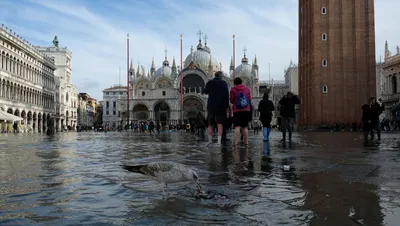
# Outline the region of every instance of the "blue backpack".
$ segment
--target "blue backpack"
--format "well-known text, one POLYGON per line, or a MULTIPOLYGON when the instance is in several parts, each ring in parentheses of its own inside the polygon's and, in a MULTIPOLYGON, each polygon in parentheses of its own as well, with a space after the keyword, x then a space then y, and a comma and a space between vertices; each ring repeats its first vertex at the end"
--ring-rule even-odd
POLYGON ((238 109, 242 109, 246 108, 249 104, 250 101, 249 100, 246 95, 245 96, 243 92, 240 92, 240 93, 237 98, 236 102, 236 106, 238 109))

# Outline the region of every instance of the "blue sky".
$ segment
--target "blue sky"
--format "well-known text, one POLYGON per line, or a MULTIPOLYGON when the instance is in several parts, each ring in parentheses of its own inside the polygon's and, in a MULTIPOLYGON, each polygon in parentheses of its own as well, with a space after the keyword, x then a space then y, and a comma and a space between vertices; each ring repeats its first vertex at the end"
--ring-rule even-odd
MULTIPOLYGON (((236 64, 240 63, 243 54, 242 49, 246 46, 248 58, 253 59, 257 54, 261 79, 268 80, 268 62, 271 62, 271 76, 276 79, 283 79, 283 71, 288 65, 291 59, 297 64, 298 32, 298 0, 221 0, 215 1, 205 0, 42 0, 0 0, 0 21, 34 45, 50 46, 54 35, 58 35, 61 48, 66 46, 72 51, 73 81, 79 92, 86 92, 97 99, 102 100, 101 90, 119 82, 119 67, 121 67, 121 79, 124 83, 126 79, 126 34, 130 32, 131 46, 131 57, 136 68, 139 62, 146 70, 150 68, 152 58, 155 59, 156 66, 160 67, 164 57, 164 48, 168 47, 168 58, 172 60, 173 55, 179 63, 179 35, 183 33, 183 58, 190 52, 190 46, 197 46, 197 30, 201 30, 208 35, 208 44, 214 57, 223 64, 223 70, 228 70, 232 51, 232 34, 236 34, 236 64)), ((376 22, 376 42, 377 60, 383 53, 384 41, 388 40, 390 49, 395 53, 396 45, 400 45, 400 32, 395 24, 399 19, 400 0, 375 0, 376 22)))

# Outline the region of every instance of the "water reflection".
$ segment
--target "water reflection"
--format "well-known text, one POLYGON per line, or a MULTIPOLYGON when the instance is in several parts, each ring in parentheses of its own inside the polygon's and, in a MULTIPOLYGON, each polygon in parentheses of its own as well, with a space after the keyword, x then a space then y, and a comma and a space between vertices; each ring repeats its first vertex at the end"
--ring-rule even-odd
POLYGON ((397 223, 396 219, 399 215, 400 198, 398 157, 399 138, 384 136, 378 151, 364 149, 357 133, 345 134, 315 133, 295 134, 292 146, 283 147, 273 132, 271 141, 263 142, 261 136, 251 136, 249 148, 207 148, 191 133, 163 133, 159 135, 135 135, 124 133, 62 133, 52 138, 36 134, 0 136, 0 191, 0 224, 25 225, 34 223, 55 225, 102 224, 128 225, 163 224, 185 225, 192 224, 281 225, 379 225, 397 223), (201 182, 206 190, 220 192, 227 196, 226 200, 207 200, 197 199, 193 196, 194 188, 190 185, 170 185, 172 197, 164 201, 159 184, 148 180, 145 176, 124 171, 119 167, 121 163, 140 164, 159 160, 174 161, 198 168, 201 182), (341 139, 348 144, 337 142, 341 139), (285 169, 285 164, 291 168, 285 169))

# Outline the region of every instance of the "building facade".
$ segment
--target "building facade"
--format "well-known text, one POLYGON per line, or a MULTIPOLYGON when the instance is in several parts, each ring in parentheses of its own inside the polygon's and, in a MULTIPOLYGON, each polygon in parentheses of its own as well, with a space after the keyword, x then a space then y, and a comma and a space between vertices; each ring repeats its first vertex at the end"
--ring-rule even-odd
POLYGON ((96 119, 96 106, 97 102, 96 99, 90 97, 89 94, 85 93, 79 93, 78 98, 79 99, 78 103, 78 125, 84 127, 93 127, 95 123, 96 119))
POLYGON ((37 48, 8 28, 2 25, 0 29, 0 109, 9 113, 23 118, 21 129, 45 132, 47 127, 47 123, 55 113, 56 83, 54 73, 56 69, 54 58, 43 53, 37 48))
POLYGON ((327 125, 332 122, 348 124, 361 121, 361 105, 367 102, 368 97, 376 95, 375 41, 374 18, 374 0, 354 1, 300 0, 299 5, 299 93, 302 103, 300 107, 300 124, 313 126, 327 125))
POLYGON ((398 45, 396 49, 396 54, 392 54, 389 50, 388 44, 386 41, 385 46, 385 56, 384 61, 382 66, 383 76, 383 91, 382 98, 386 108, 385 117, 392 120, 392 108, 396 105, 400 104, 400 48, 398 45))
POLYGON ((111 87, 103 90, 102 113, 102 122, 103 126, 112 128, 116 128, 120 125, 122 125, 123 116, 126 117, 125 112, 127 112, 127 86, 115 85, 111 87))
MULTIPOLYGON (((166 52, 165 58, 162 62, 161 66, 157 69, 154 58, 150 69, 147 73, 142 66, 138 66, 135 71, 133 63, 130 68, 130 96, 129 117, 133 122, 149 120, 159 121, 171 124, 175 124, 192 121, 196 120, 198 112, 206 116, 208 95, 204 94, 203 90, 207 82, 214 78, 215 72, 222 71, 222 64, 215 59, 212 54, 211 48, 207 45, 206 38, 203 41, 200 36, 196 50, 192 48, 184 61, 182 71, 177 65, 174 58, 171 65, 166 52), (180 91, 181 77, 182 75, 183 93, 181 98, 180 91)), ((231 89, 234 77, 240 77, 245 85, 250 88, 253 99, 252 103, 255 110, 253 116, 258 116, 257 107, 260 99, 259 86, 259 69, 256 56, 251 64, 246 55, 246 49, 244 49, 243 57, 240 64, 236 67, 232 59, 228 72, 224 74, 223 78, 231 89)), ((121 107, 122 111, 126 112, 125 107, 121 107)), ((104 107, 107 112, 107 102, 104 107)), ((127 117, 122 117, 122 121, 127 117)))
POLYGON ((57 130, 75 130, 77 123, 77 110, 78 106, 77 102, 78 98, 78 94, 75 87, 72 83, 72 54, 66 47, 62 48, 59 47, 59 43, 57 35, 55 36, 53 42, 53 46, 49 47, 36 47, 43 53, 54 58, 56 68, 55 72, 55 76, 59 79, 60 83, 58 100, 59 104, 57 105, 58 109, 56 109, 55 122, 57 130))
POLYGON ((291 61, 287 69, 285 70, 284 71, 285 84, 287 84, 289 88, 290 89, 288 90, 297 95, 299 94, 299 90, 298 71, 298 66, 291 61))
MULTIPOLYGON (((190 52, 183 61, 183 66, 182 70, 176 63, 174 57, 171 64, 166 51, 165 57, 160 67, 156 67, 156 63, 153 58, 151 67, 147 72, 143 66, 137 65, 137 69, 131 62, 130 69, 129 100, 129 108, 127 99, 127 86, 114 86, 103 90, 103 125, 116 128, 119 125, 126 125, 128 118, 126 113, 129 109, 129 123, 133 123, 151 120, 158 121, 174 125, 196 120, 198 112, 206 116, 208 95, 204 94, 204 88, 207 82, 214 78, 215 71, 223 71, 222 64, 215 59, 212 55, 211 49, 207 44, 205 36, 204 41, 199 37, 196 50, 191 46, 190 52), (181 79, 183 85, 181 94, 181 79)), ((233 81, 234 77, 238 77, 242 78, 244 84, 250 88, 253 99, 252 104, 254 109, 253 114, 253 120, 258 120, 258 104, 261 99, 264 92, 271 92, 271 84, 259 81, 259 68, 256 56, 251 64, 246 55, 247 50, 244 49, 241 62, 237 67, 232 59, 227 72, 224 72, 223 80, 227 82, 229 88, 233 87, 233 81)))

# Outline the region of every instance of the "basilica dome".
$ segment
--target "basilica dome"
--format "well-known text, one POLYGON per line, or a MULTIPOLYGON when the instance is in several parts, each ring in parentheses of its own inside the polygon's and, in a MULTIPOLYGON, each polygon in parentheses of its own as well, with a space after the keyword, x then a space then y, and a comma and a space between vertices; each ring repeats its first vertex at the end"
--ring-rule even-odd
POLYGON ((242 60, 242 64, 236 67, 235 71, 235 75, 238 76, 246 76, 251 77, 252 73, 252 67, 248 62, 248 60, 245 55, 244 58, 242 60))
POLYGON ((242 64, 236 67, 235 71, 235 75, 238 76, 246 76, 250 77, 252 74, 252 66, 250 64, 246 63, 242 63, 242 64))
POLYGON ((172 71, 170 67, 168 66, 163 66, 161 67, 157 70, 156 71, 154 77, 157 78, 164 76, 169 77, 170 79, 172 72, 172 71))
POLYGON ((184 62, 184 68, 187 68, 190 64, 192 62, 202 69, 204 71, 208 71, 209 62, 211 57, 211 64, 213 68, 213 71, 219 71, 221 70, 219 62, 210 54, 210 51, 208 47, 204 49, 200 42, 197 47, 197 51, 192 51, 186 58, 184 62))

